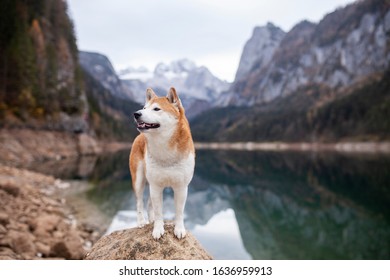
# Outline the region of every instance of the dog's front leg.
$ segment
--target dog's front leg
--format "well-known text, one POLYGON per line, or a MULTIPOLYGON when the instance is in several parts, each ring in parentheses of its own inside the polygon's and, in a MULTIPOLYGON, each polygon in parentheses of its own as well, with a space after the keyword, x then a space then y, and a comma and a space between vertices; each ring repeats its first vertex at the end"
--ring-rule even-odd
POLYGON ((154 212, 154 225, 153 232, 152 234, 154 239, 159 239, 164 233, 164 226, 162 210, 163 202, 163 188, 161 187, 150 185, 150 199, 151 199, 154 212))
POLYGON ((175 236, 179 239, 184 238, 186 234, 186 232, 184 224, 184 209, 187 197, 188 190, 188 186, 184 186, 186 187, 178 187, 174 189, 174 198, 176 211, 175 220, 175 227, 174 232, 175 236))

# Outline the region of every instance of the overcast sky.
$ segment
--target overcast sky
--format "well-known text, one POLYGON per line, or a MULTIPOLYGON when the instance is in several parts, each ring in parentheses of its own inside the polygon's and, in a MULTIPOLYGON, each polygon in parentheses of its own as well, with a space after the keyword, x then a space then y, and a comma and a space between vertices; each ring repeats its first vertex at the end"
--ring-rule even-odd
POLYGON ((209 68, 211 72, 221 79, 233 81, 244 44, 250 37, 255 26, 261 26, 271 22, 285 31, 289 31, 296 23, 306 19, 317 23, 325 14, 354 1, 348 0, 237 0, 233 1, 227 0, 110 0, 68 0, 69 13, 74 21, 79 50, 94 51, 107 55, 117 71, 130 66, 136 67, 145 66, 152 70, 157 63, 162 62, 168 63, 173 60, 187 58, 194 61, 198 66, 203 65, 209 68))

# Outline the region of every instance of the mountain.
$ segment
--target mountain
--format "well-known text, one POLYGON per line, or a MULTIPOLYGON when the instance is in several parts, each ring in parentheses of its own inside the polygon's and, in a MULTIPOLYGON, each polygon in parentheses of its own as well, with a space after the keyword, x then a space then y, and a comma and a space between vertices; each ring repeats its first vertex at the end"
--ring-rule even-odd
POLYGON ((85 70, 83 70, 83 74, 86 94, 89 107, 88 118, 91 126, 99 139, 110 140, 120 140, 128 142, 132 142, 138 134, 138 132, 132 120, 132 113, 140 109, 141 105, 127 98, 118 97, 105 87, 102 82, 98 80, 85 70))
POLYGON ((245 45, 241 56, 239 65, 236 74, 235 80, 237 81, 242 79, 250 73, 253 67, 259 68, 263 68, 268 65, 275 51, 279 45, 281 41, 285 35, 285 32, 271 23, 269 23, 265 26, 261 27, 255 27, 252 36, 245 45))
MULTIPOLYGON (((264 56, 271 53, 271 58, 264 63, 261 55, 251 55, 253 65, 248 75, 243 79, 239 70, 236 79, 229 91, 230 98, 228 104, 247 105, 266 103, 280 96, 286 96, 297 91, 300 87, 312 84, 326 86, 332 89, 337 89, 349 86, 357 82, 363 77, 379 72, 383 72, 389 65, 390 58, 389 45, 389 32, 390 26, 389 1, 369 0, 354 3, 327 15, 317 24, 304 21, 296 25, 283 37, 280 31, 277 39, 281 40, 272 53, 268 49, 263 52, 264 56)), ((260 41, 261 35, 256 34, 256 28, 254 34, 245 46, 242 60, 247 61, 251 59, 244 55, 256 38, 260 41)))
POLYGON ((132 91, 124 85, 117 75, 108 57, 100 53, 79 51, 79 61, 82 68, 86 94, 89 107, 89 122, 98 138, 109 140, 118 140, 130 142, 139 134, 133 124, 132 126, 132 113, 140 109, 142 105, 134 101, 134 96, 132 91))
POLYGON ((192 120, 191 125, 194 141, 219 141, 230 142, 249 141, 320 142, 355 141, 379 141, 390 140, 390 70, 349 88, 347 92, 331 92, 327 87, 308 86, 286 97, 280 97, 266 104, 247 107, 233 107, 215 108, 192 120), (337 99, 332 95, 338 95, 337 99))
POLYGON ((76 131, 85 131, 89 127, 84 117, 88 109, 82 83, 81 73, 78 64, 78 56, 73 24, 67 14, 67 5, 65 1, 59 0, 52 0, 28 1, 16 0, 2 2, 3 13, 0 20, 0 120, 1 126, 24 126, 53 129, 76 131))
POLYGON ((99 53, 91 52, 79 51, 79 60, 80 64, 84 70, 88 72, 92 77, 101 83, 103 87, 111 92, 113 96, 126 99, 134 99, 133 93, 129 89, 128 87, 124 86, 120 79, 118 77, 109 59, 104 55, 99 53))
POLYGON ((120 77, 122 81, 132 92, 136 93, 134 100, 140 103, 144 103, 145 99, 145 95, 146 88, 151 87, 160 95, 166 95, 167 91, 171 86, 175 86, 185 107, 188 118, 192 118, 208 108, 213 107, 222 93, 228 89, 229 83, 221 80, 214 76, 206 67, 202 66, 198 67, 195 63, 187 59, 183 59, 174 61, 169 64, 159 63, 155 68, 153 72, 148 71, 145 67, 137 68, 130 68, 120 71, 120 77))
POLYGON ((300 22, 284 35, 267 65, 256 63, 257 57, 253 57, 253 66, 246 76, 234 82, 225 97, 228 101, 225 108, 216 109, 206 112, 192 121, 192 129, 195 141, 344 141, 386 140, 390 139, 390 83, 390 2, 374 0, 356 2, 327 15, 317 24, 306 21, 300 22))
POLYGON ((275 51, 279 46, 286 33, 282 30, 271 23, 269 23, 265 26, 257 27, 254 28, 252 36, 247 42, 244 47, 234 81, 229 90, 228 93, 224 94, 218 102, 219 105, 224 106, 231 104, 240 105, 244 105, 249 102, 245 98, 237 98, 238 96, 237 91, 239 91, 241 86, 251 74, 254 69, 260 71, 266 68, 270 62, 275 51))

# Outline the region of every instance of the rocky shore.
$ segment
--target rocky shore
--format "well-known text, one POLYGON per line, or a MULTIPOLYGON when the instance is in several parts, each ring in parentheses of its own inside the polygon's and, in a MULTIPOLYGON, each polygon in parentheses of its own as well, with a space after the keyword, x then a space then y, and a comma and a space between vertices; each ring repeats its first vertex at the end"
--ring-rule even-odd
POLYGON ((26 166, 31 163, 47 160, 56 160, 64 158, 75 157, 82 155, 87 155, 100 153, 102 149, 101 145, 96 140, 96 139, 85 133, 76 134, 72 133, 56 131, 37 130, 27 129, 0 129, 0 163, 10 166, 26 166))
POLYGON ((87 224, 80 224, 74 217, 72 209, 68 207, 63 199, 56 198, 53 193, 65 183, 53 177, 17 168, 0 165, 0 259, 82 259, 87 252, 100 236, 99 232, 87 224))

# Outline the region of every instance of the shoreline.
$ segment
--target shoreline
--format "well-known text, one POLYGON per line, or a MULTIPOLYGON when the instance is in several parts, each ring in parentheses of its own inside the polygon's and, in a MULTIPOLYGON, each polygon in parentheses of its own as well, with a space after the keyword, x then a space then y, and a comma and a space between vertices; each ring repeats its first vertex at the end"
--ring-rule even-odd
POLYGON ((381 153, 390 154, 390 142, 346 142, 326 143, 314 142, 316 143, 304 142, 293 143, 281 142, 195 142, 195 149, 206 150, 234 150, 257 151, 296 151, 305 152, 309 151, 316 152, 323 152, 328 151, 333 152, 356 153, 381 153))

